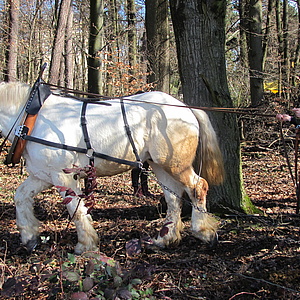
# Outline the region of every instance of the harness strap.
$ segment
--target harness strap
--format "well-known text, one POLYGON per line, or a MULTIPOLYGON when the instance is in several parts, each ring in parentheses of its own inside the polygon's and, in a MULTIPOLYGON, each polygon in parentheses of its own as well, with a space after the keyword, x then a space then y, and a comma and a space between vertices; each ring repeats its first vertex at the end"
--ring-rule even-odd
POLYGON ((89 136, 87 127, 86 112, 87 106, 87 102, 83 102, 82 106, 81 115, 81 124, 84 140, 86 144, 87 150, 86 148, 87 152, 86 153, 90 160, 90 165, 93 165, 94 159, 93 153, 92 155, 88 155, 88 151, 92 149, 92 148, 89 136))
POLYGON ((135 155, 137 161, 141 164, 141 160, 140 158, 134 142, 132 136, 132 135, 128 122, 126 114, 125 105, 123 99, 124 98, 120 98, 121 108, 124 124, 126 132, 127 135, 133 149, 133 151, 135 155))
MULTIPOLYGON (((24 135, 22 138, 25 140, 34 142, 48 146, 60 149, 77 152, 79 153, 88 154, 88 149, 84 148, 76 147, 64 144, 49 141, 39 138, 27 135, 24 135)), ((140 162, 135 162, 117 158, 104 154, 93 151, 92 156, 103 159, 111 161, 116 163, 123 164, 131 166, 135 168, 140 168, 141 166, 140 162)))

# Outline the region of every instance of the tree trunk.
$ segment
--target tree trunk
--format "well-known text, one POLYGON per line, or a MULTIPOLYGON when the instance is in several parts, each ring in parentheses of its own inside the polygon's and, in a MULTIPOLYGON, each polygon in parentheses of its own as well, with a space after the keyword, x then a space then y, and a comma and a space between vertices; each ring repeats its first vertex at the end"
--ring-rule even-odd
POLYGON ((257 107, 262 103, 263 95, 263 68, 262 70, 263 62, 262 34, 262 4, 261 0, 250 0, 249 5, 249 11, 248 20, 249 18, 248 27, 248 41, 249 49, 248 54, 250 71, 250 84, 251 104, 253 107, 257 107))
MULTIPOLYGON (((299 65, 300 51, 300 0, 297 0, 297 4, 298 20, 298 24, 297 29, 298 27, 297 37, 296 48, 293 59, 293 66, 292 70, 293 70, 292 78, 293 82, 293 86, 296 86, 296 70, 297 70, 299 65)), ((299 94, 299 91, 298 92, 299 94)))
POLYGON ((16 81, 17 77, 17 67, 18 49, 19 15, 20 4, 20 0, 9 0, 9 34, 8 43, 6 51, 6 67, 4 79, 6 81, 16 81))
POLYGON ((263 64, 262 69, 264 70, 265 61, 267 56, 268 45, 270 37, 271 27, 271 19, 272 13, 274 8, 275 0, 269 0, 268 3, 268 7, 266 19, 266 23, 265 27, 266 27, 263 39, 263 64))
POLYGON ((283 14, 282 18, 283 24, 283 57, 282 61, 283 67, 282 66, 283 74, 283 78, 285 98, 288 99, 290 98, 290 94, 289 90, 290 86, 290 77, 289 60, 290 56, 289 54, 288 27, 288 2, 289 1, 285 0, 283 2, 283 14))
POLYGON ((279 58, 280 58, 278 62, 278 75, 279 77, 278 82, 278 86, 279 96, 281 96, 282 86, 282 66, 283 50, 284 46, 283 45, 283 37, 281 12, 281 1, 277 0, 276 1, 276 22, 277 32, 278 46, 278 50, 279 58))
POLYGON ((106 75, 106 94, 109 96, 114 96, 115 94, 114 79, 112 75, 111 68, 110 66, 114 65, 119 51, 118 42, 119 35, 118 22, 118 8, 116 2, 116 0, 110 0, 109 3, 108 17, 110 28, 109 30, 110 34, 108 37, 109 39, 109 43, 107 47, 108 49, 107 51, 109 54, 107 58, 108 64, 108 69, 106 75))
MULTIPOLYGON (((227 83, 225 61, 225 22, 226 0, 198 1, 200 0, 181 1, 171 0, 171 12, 175 35, 177 49, 179 68, 183 91, 184 101, 188 104, 198 106, 209 106, 232 107, 232 101, 230 97, 227 83)), ((224 206, 240 210, 245 209, 246 204, 242 201, 247 199, 244 194, 242 182, 240 158, 240 149, 239 134, 236 117, 232 114, 216 113, 209 114, 220 141, 220 145, 224 158, 226 177, 224 184, 220 186, 210 188, 209 195, 210 205, 216 207, 224 206)))
POLYGON ((248 20, 246 16, 246 8, 247 10, 246 0, 239 0, 239 6, 240 26, 240 38, 239 42, 240 50, 240 60, 242 67, 247 68, 248 68, 248 54, 247 35, 247 29, 248 25, 247 24, 248 20))
POLYGON ((89 48, 88 71, 88 88, 89 92, 99 94, 103 94, 103 85, 102 66, 101 51, 103 47, 103 23, 104 5, 103 0, 90 0, 90 27, 89 48))
POLYGON ((135 70, 137 62, 137 47, 136 24, 136 14, 135 1, 133 0, 127 0, 127 13, 128 33, 128 57, 130 69, 129 72, 132 77, 131 80, 133 80, 135 75, 135 70))
POLYGON ((65 43, 66 29, 67 22, 70 9, 71 1, 73 0, 61 0, 58 19, 57 27, 55 36, 54 43, 51 60, 50 71, 49 82, 52 84, 58 84, 59 79, 61 74, 61 64, 63 57, 64 47, 65 43))
POLYGON ((73 89, 74 87, 74 60, 73 39, 72 33, 73 25, 73 9, 71 5, 70 7, 66 29, 66 38, 65 49, 66 47, 65 54, 65 86, 68 88, 73 89))
POLYGON ((169 93, 170 91, 170 75, 169 34, 168 9, 168 0, 145 0, 146 8, 146 21, 147 43, 147 54, 150 67, 150 73, 148 77, 148 83, 153 83, 156 85, 155 89, 169 93))

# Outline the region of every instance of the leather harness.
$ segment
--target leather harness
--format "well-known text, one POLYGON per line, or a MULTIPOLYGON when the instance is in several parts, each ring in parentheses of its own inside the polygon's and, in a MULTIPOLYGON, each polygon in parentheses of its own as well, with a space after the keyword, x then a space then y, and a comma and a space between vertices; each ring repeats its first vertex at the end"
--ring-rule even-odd
POLYGON ((81 124, 84 140, 86 144, 86 148, 77 147, 45 140, 30 135, 33 129, 38 112, 44 102, 52 93, 48 85, 43 82, 41 78, 42 73, 45 68, 45 64, 41 70, 39 77, 33 87, 26 105, 25 114, 20 126, 17 127, 14 140, 5 161, 5 164, 10 164, 14 165, 20 162, 20 159, 26 145, 26 142, 29 141, 60 149, 86 154, 90 160, 90 164, 93 164, 94 157, 103 159, 117 163, 128 165, 134 168, 142 168, 142 162, 139 156, 133 140, 131 131, 127 119, 124 101, 120 98, 121 109, 126 133, 128 137, 137 161, 130 161, 97 152, 93 148, 89 136, 87 126, 86 113, 87 105, 89 104, 112 105, 106 102, 98 101, 84 98, 72 97, 82 102, 81 117, 81 124))

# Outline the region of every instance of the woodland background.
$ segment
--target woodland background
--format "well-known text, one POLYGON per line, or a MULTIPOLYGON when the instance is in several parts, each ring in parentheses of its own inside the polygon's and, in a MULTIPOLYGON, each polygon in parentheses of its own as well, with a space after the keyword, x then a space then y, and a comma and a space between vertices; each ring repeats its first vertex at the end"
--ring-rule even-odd
MULTIPOLYGON (((235 133, 234 137, 242 148, 241 166, 246 192, 261 213, 248 215, 233 209, 225 214, 219 214, 220 228, 220 245, 216 250, 208 249, 184 230, 182 243, 175 248, 156 250, 143 247, 140 253, 131 253, 126 246, 130 242, 140 241, 145 235, 154 236, 159 223, 163 221, 163 213, 159 205, 161 190, 152 176, 149 182, 154 198, 137 198, 132 195, 129 173, 115 177, 98 179, 97 199, 92 213, 94 224, 100 235, 100 252, 76 257, 72 253, 76 239, 75 228, 68 220, 65 208, 54 189, 43 192, 36 199, 35 213, 42 222, 41 243, 33 253, 28 254, 22 246, 16 226, 13 199, 14 191, 27 175, 1 164, 0 189, 0 292, 3 299, 238 299, 300 299, 299 274, 299 215, 295 214, 295 192, 289 176, 275 119, 248 116, 237 119, 242 140, 235 133)), ((0 60, 1 80, 34 83, 43 62, 49 64, 43 77, 48 82, 84 91, 95 92, 110 96, 116 96, 154 89, 162 90, 182 99, 181 69, 176 56, 177 49, 168 0, 131 1, 107 0, 76 1, 8 0, 0 1, 1 21, 0 60)), ((198 10, 211 19, 218 16, 205 11, 205 2, 217 5, 226 4, 225 39, 226 75, 233 105, 237 107, 259 106, 269 114, 286 111, 298 103, 298 85, 300 40, 299 19, 299 1, 275 0, 206 1, 170 1, 174 6, 192 2, 198 4, 198 10)), ((294 132, 284 128, 289 150, 293 150, 294 132)), ((205 50, 210 50, 216 40, 207 38, 205 50)), ((184 216, 184 222, 187 227, 190 219, 184 216)), ((290 160, 294 151, 289 151, 290 160)))
MULTIPOLYGON (((0 2, 1 17, 0 64, 1 76, 3 80, 17 80, 29 83, 33 83, 43 62, 47 62, 49 66, 45 78, 52 83, 80 90, 93 90, 91 82, 96 80, 99 87, 95 89, 100 93, 110 96, 130 94, 140 90, 159 89, 177 96, 182 94, 176 54, 176 47, 168 2, 164 0, 146 1, 95 0, 89 1, 51 0, 8 0, 0 2), (96 39, 96 45, 92 43, 96 39)), ((242 0, 227 2, 226 30, 226 65, 228 82, 232 98, 236 106, 249 106, 250 84, 251 78, 263 81, 267 92, 283 92, 288 99, 297 97, 298 90, 299 56, 299 1, 289 0, 271 0, 267 1, 242 0), (252 43, 251 36, 258 38, 252 43)))

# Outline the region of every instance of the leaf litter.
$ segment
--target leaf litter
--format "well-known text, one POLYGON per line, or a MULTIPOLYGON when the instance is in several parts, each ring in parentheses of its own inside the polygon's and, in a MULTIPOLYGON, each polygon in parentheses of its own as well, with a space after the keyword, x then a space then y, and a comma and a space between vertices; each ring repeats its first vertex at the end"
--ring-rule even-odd
POLYGON ((220 242, 216 249, 209 249, 191 235, 188 229, 189 218, 184 217, 185 229, 182 235, 182 240, 178 246, 165 249, 157 249, 145 246, 147 239, 156 235, 164 217, 160 203, 162 190, 152 177, 149 181, 150 191, 155 197, 134 197, 129 173, 116 176, 97 179, 97 189, 94 193, 94 205, 91 213, 100 238, 99 252, 78 256, 72 254, 77 238, 74 224, 68 225, 69 218, 58 192, 54 189, 47 190, 36 197, 35 212, 41 223, 41 244, 29 255, 21 244, 15 221, 15 211, 13 201, 14 189, 25 179, 26 173, 20 176, 18 168, 8 168, 1 164, 0 192, 1 196, 0 213, 1 234, 0 243, 0 291, 2 299, 179 299, 300 299, 300 242, 299 238, 300 216, 295 214, 296 202, 295 189, 291 181, 286 163, 279 146, 263 152, 251 151, 244 147, 242 164, 246 191, 253 202, 263 213, 262 215, 245 215, 235 212, 221 215, 222 223, 219 234, 220 242))

